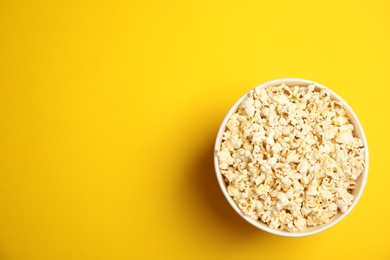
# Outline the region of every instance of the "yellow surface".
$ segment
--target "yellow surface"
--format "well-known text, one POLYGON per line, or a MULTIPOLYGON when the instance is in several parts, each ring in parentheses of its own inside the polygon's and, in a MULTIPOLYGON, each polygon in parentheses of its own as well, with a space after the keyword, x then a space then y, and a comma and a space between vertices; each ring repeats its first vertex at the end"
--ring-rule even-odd
POLYGON ((152 259, 390 259, 390 211, 388 199, 390 176, 388 168, 389 141, 390 1, 355 1, 103 1, 3 1, 0 7, 0 260, 152 259), (306 238, 292 239, 273 236, 256 229, 242 220, 230 207, 217 186, 212 159, 214 139, 220 123, 231 105, 244 93, 261 82, 281 77, 299 77, 317 81, 332 88, 348 101, 360 118, 366 132, 370 147, 371 164, 368 185, 360 203, 347 218, 326 232, 306 238))

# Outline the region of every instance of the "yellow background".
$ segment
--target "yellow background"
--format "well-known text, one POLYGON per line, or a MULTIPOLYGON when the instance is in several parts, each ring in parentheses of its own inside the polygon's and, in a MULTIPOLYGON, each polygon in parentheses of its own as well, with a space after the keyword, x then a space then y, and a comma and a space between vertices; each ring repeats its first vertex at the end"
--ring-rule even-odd
POLYGON ((11 1, 2 0, 0 4, 0 260, 142 259, 390 259, 389 159, 390 51, 390 2, 384 0, 348 1, 143 1, 11 1), (230 207, 217 186, 213 165, 213 146, 218 127, 231 105, 245 92, 262 82, 283 77, 302 77, 319 82, 330 87, 347 100, 360 118, 368 138, 371 161, 367 188, 359 204, 347 218, 329 230, 310 237, 292 239, 274 236, 258 230, 245 222, 230 207))

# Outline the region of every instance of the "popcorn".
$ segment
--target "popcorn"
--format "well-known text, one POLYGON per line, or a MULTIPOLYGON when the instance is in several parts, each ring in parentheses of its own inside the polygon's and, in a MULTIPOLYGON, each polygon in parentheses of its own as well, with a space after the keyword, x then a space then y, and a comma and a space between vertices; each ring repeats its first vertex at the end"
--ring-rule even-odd
POLYGON ((256 88, 250 92, 233 115, 229 118, 220 147, 216 152, 221 172, 225 178, 228 193, 233 199, 244 214, 265 223, 274 229, 281 229, 292 232, 300 231, 312 226, 317 226, 327 223, 331 217, 340 212, 346 212, 353 201, 352 191, 356 185, 356 181, 365 168, 364 155, 365 149, 361 140, 353 135, 354 127, 351 123, 343 106, 340 102, 331 99, 327 89, 316 90, 313 84, 306 86, 288 86, 282 85, 265 88, 256 88))

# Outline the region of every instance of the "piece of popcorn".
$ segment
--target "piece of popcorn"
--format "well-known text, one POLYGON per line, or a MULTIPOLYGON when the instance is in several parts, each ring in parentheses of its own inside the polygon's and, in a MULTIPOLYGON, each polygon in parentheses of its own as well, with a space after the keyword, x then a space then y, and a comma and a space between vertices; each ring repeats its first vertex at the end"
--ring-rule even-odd
POLYGON ((290 213, 286 213, 285 209, 284 211, 283 209, 280 214, 280 217, 279 218, 281 223, 287 225, 293 221, 293 217, 290 213))
POLYGON ((336 137, 336 141, 339 143, 348 144, 352 142, 354 138, 352 134, 352 132, 347 131, 339 133, 336 137))
POLYGON ((311 213, 311 208, 306 202, 302 207, 301 209, 302 215, 306 216, 310 214, 308 213, 311 213))
POLYGON ((259 98, 261 102, 266 103, 268 100, 268 95, 267 91, 263 88, 258 88, 258 90, 256 90, 256 93, 258 93, 259 98))
POLYGON ((272 168, 271 167, 268 163, 264 161, 262 164, 260 169, 265 173, 270 173, 272 172, 272 168))
POLYGON ((348 119, 346 116, 338 116, 336 117, 332 120, 332 121, 334 125, 338 126, 347 124, 349 120, 348 119))
POLYGON ((270 221, 271 219, 271 211, 266 211, 263 215, 262 213, 261 220, 266 223, 270 221))
POLYGON ((240 195, 239 189, 231 185, 230 184, 227 188, 228 194, 233 197, 236 198, 238 198, 240 195))
POLYGON ((282 146, 278 143, 277 143, 273 145, 271 149, 274 154, 278 154, 283 150, 282 146))
POLYGON ((298 217, 296 217, 298 218, 294 220, 294 224, 297 229, 297 230, 301 231, 305 229, 306 227, 306 219, 304 217, 300 216, 298 217))
POLYGON ((256 145, 260 145, 263 140, 264 140, 265 136, 263 135, 259 132, 254 132, 252 136, 252 144, 256 145))
POLYGON ((237 133, 239 132, 239 128, 238 128, 240 124, 238 120, 232 118, 228 121, 227 126, 227 127, 231 133, 237 133))
POLYGON ((231 156, 230 151, 226 148, 222 149, 224 150, 219 151, 217 155, 221 163, 227 163, 228 165, 232 165, 234 161, 234 160, 231 156))
POLYGON ((228 168, 230 166, 225 162, 220 163, 220 167, 219 165, 220 169, 224 170, 228 168))
POLYGON ((272 168, 277 162, 277 158, 274 156, 275 157, 271 157, 268 161, 268 166, 269 164, 272 168))
POLYGON ((289 103, 289 99, 285 96, 274 96, 273 100, 277 102, 280 105, 287 105, 285 104, 289 103))
POLYGON ((262 184, 264 182, 265 178, 265 174, 261 174, 257 176, 255 180, 256 185, 262 184))
POLYGON ((244 108, 246 108, 254 105, 254 100, 251 96, 251 93, 249 93, 245 99, 241 102, 241 106, 244 108))
POLYGON ((228 141, 228 148, 232 150, 236 150, 240 148, 242 146, 243 142, 241 138, 237 135, 234 135, 230 136, 230 137, 228 141))
POLYGON ((254 115, 255 111, 255 107, 252 105, 253 106, 246 107, 245 110, 246 114, 250 117, 252 117, 254 115))
POLYGON ((332 200, 333 199, 333 195, 331 191, 322 189, 320 185, 320 187, 318 189, 319 194, 323 202, 327 202, 332 200))
POLYGON ((240 197, 241 199, 245 199, 248 198, 249 194, 249 192, 248 194, 245 190, 244 192, 241 192, 240 197))
POLYGON ((293 222, 289 222, 287 225, 286 230, 291 232, 295 232, 299 230, 294 226, 293 222))
POLYGON ((328 211, 333 213, 335 214, 337 213, 337 209, 338 207, 336 203, 330 203, 328 206, 328 211))
POLYGON ((283 176, 285 177, 281 178, 281 182, 289 187, 293 182, 289 176, 283 176))
POLYGON ((272 228, 275 229, 279 228, 280 224, 279 218, 275 217, 272 217, 269 225, 271 229, 272 228))
POLYGON ((278 198, 281 205, 284 206, 288 205, 289 203, 289 201, 286 195, 286 193, 280 192, 277 193, 277 198, 278 198))
POLYGON ((260 195, 264 195, 267 194, 270 189, 269 187, 263 184, 261 184, 256 188, 255 189, 256 193, 260 195))
POLYGON ((316 196, 318 194, 317 187, 318 186, 310 185, 307 190, 306 193, 307 196, 316 196))

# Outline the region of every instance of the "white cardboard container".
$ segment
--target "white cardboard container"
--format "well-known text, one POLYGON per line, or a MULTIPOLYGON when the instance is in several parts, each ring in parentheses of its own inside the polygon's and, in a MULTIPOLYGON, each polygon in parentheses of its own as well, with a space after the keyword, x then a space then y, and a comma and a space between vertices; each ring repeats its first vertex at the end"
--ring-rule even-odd
MULTIPOLYGON (((228 194, 226 185, 223 177, 219 169, 219 164, 216 152, 214 154, 214 163, 217 179, 221 189, 225 197, 232 207, 241 217, 254 226, 262 230, 276 235, 288 237, 300 237, 312 235, 323 231, 333 226, 342 220, 351 212, 358 202, 362 195, 367 181, 368 175, 369 161, 368 146, 365 134, 362 126, 358 118, 348 103, 332 90, 318 83, 306 79, 290 78, 283 78, 266 82, 256 87, 264 88, 284 84, 291 86, 306 86, 310 84, 314 84, 316 90, 325 88, 329 90, 331 94, 331 99, 336 100, 342 103, 352 124, 355 126, 354 135, 360 138, 363 142, 365 149, 365 167, 363 172, 358 178, 356 186, 353 191, 354 199, 351 205, 345 213, 339 213, 330 219, 330 220, 327 224, 316 227, 308 227, 305 231, 291 232, 278 229, 276 230, 272 229, 260 220, 255 220, 243 214, 234 201, 228 194)), ((215 150, 218 151, 220 146, 223 134, 226 128, 227 123, 232 114, 236 112, 239 105, 248 94, 248 91, 233 105, 225 117, 219 129, 216 139, 215 146, 215 150)))

